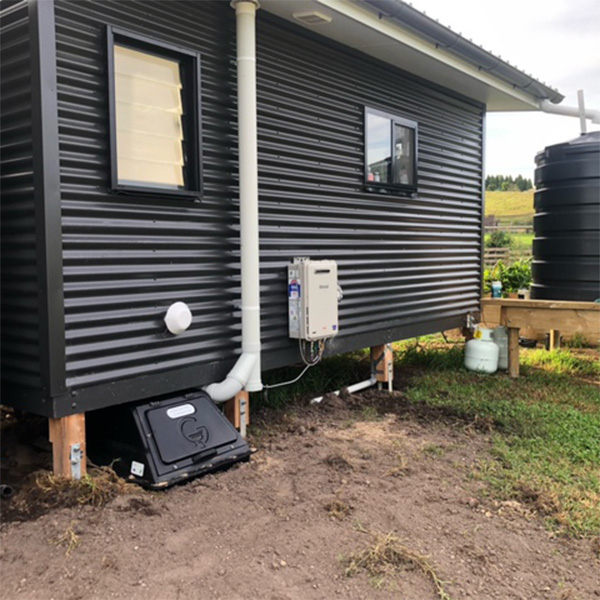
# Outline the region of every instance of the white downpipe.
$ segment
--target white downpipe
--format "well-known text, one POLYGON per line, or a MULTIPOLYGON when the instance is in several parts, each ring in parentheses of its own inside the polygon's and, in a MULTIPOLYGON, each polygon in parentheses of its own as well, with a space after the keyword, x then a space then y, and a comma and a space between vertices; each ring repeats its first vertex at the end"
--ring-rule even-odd
MULTIPOLYGON (((345 388, 349 394, 360 391, 369 387, 373 386, 377 381, 376 377, 371 377, 370 379, 359 382, 355 384, 349 386, 345 388)), ((322 402, 324 396, 320 396, 310 400, 310 404, 317 404, 322 402)), ((333 395, 340 396, 340 390, 337 390, 331 393, 335 394, 333 395)))
POLYGON ((233 0, 231 4, 236 10, 237 35, 237 91, 239 152, 240 226, 241 268, 242 342, 242 354, 223 382, 212 384, 205 388, 214 401, 220 402, 230 399, 243 389, 250 392, 260 391, 263 387, 261 377, 260 300, 259 241, 258 190, 257 127, 255 27, 255 16, 260 4, 255 0, 233 0))
POLYGON ((232 398, 244 388, 249 378, 256 360, 255 355, 250 353, 242 353, 237 362, 222 382, 210 384, 204 388, 214 402, 223 402, 232 398))
POLYGON ((237 22, 237 49, 239 161, 241 272, 242 330, 242 352, 254 354, 255 361, 245 388, 249 392, 262 391, 261 371, 260 298, 259 240, 258 189, 257 124, 255 25, 256 11, 260 4, 255 0, 234 0, 237 22))
MULTIPOLYGON (((542 100, 540 103, 540 107, 543 112, 549 113, 580 118, 581 116, 579 107, 557 105, 547 100, 542 100)), ((595 124, 600 124, 600 110, 589 109, 585 109, 585 118, 589 119, 595 124)))

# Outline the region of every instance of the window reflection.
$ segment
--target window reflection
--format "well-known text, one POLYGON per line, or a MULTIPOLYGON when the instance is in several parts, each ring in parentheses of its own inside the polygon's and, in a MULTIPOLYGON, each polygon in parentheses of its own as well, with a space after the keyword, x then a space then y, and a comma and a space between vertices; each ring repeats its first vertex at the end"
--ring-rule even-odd
POLYGON ((367 155, 368 174, 367 177, 368 181, 383 183, 391 183, 391 177, 391 122, 389 119, 373 114, 367 114, 367 138, 368 142, 367 155))
POLYGON ((366 138, 365 161, 366 184, 373 184, 373 188, 379 188, 384 191, 392 191, 396 188, 400 192, 413 193, 417 191, 417 153, 418 123, 403 117, 378 111, 367 107, 365 113, 365 134, 366 138))
POLYGON ((393 173, 393 183, 405 185, 412 185, 414 182, 414 163, 412 155, 412 150, 414 146, 414 131, 410 128, 394 123, 394 150, 393 173))

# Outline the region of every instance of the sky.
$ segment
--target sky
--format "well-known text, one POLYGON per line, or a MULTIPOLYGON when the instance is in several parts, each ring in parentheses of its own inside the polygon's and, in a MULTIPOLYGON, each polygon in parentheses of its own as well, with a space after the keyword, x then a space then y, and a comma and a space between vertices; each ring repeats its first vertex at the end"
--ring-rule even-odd
MULTIPOLYGON (((565 96, 562 105, 577 106, 577 90, 583 88, 586 108, 600 109, 600 0, 503 0, 493 3, 482 0, 410 0, 414 7, 430 16, 542 82, 557 89, 565 96)), ((580 119, 536 112, 513 112, 509 113, 488 113, 486 132, 486 174, 522 175, 533 179, 535 154, 546 146, 567 141, 580 135, 580 119)), ((588 131, 600 129, 587 120, 588 131)))

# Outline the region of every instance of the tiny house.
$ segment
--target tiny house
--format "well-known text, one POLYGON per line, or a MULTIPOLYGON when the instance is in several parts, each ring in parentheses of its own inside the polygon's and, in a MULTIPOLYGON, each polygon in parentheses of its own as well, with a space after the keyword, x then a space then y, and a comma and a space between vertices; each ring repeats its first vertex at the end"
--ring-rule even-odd
POLYGON ((2 113, 2 403, 56 419, 105 407, 206 386, 224 378, 244 351, 242 313, 248 309, 255 336, 247 351, 261 356, 247 368, 258 372, 248 390, 260 389, 260 371, 299 362, 299 341, 289 336, 289 266, 297 256, 335 262, 341 293, 336 334, 325 344, 325 354, 335 354, 456 327, 480 310, 483 218, 483 149, 486 111, 539 110, 541 101, 560 102, 563 96, 399 0, 234 1, 162 0, 4 0, 1 9, 2 113), (240 239, 240 211, 257 223, 256 233, 240 239), (164 318, 174 305, 184 310, 169 328, 164 318), (251 303, 241 300, 245 277, 254 288, 251 303), (259 247, 244 277, 242 261, 259 247), (245 209, 244 194, 255 197, 256 209, 245 209))

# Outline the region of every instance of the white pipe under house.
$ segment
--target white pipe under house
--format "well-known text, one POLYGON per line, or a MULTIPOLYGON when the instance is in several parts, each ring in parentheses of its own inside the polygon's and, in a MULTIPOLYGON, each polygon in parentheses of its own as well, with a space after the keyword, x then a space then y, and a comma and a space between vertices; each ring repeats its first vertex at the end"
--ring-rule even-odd
POLYGON ((205 389, 214 402, 228 401, 243 389, 249 392, 261 391, 263 387, 261 377, 260 293, 259 242, 257 125, 255 27, 256 15, 259 4, 256 0, 234 0, 231 4, 236 11, 237 39, 237 88, 239 159, 241 282, 242 328, 242 354, 223 382, 210 384, 205 389))
MULTIPOLYGON (((375 385, 377 382, 376 376, 372 376, 370 379, 359 382, 346 387, 344 391, 348 394, 352 394, 356 392, 361 391, 375 385)), ((325 396, 321 396, 311 399, 310 402, 312 404, 318 404, 322 402, 325 396)), ((330 394, 337 396, 341 395, 341 390, 336 390, 330 394)), ((390 390, 391 393, 391 387, 390 390)))

